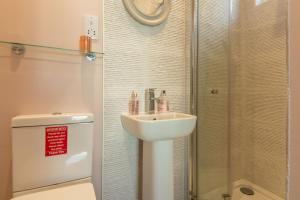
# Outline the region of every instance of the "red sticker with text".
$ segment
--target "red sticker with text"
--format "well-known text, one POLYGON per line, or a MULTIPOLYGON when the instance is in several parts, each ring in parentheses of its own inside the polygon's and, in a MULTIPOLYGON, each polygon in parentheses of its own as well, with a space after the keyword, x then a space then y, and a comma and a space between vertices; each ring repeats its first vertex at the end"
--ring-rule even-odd
POLYGON ((63 154, 67 154, 67 149, 68 145, 67 141, 68 137, 68 127, 66 126, 58 126, 56 127, 46 127, 45 132, 45 155, 46 157, 51 156, 59 155, 63 154))

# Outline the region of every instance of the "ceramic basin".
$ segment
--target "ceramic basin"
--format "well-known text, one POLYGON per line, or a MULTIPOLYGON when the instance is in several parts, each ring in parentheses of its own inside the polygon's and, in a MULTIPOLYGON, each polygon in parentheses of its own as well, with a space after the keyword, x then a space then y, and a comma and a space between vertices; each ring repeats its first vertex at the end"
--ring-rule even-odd
POLYGON ((173 144, 174 139, 186 136, 192 133, 196 125, 196 116, 181 113, 169 112, 170 113, 154 114, 145 114, 137 115, 121 114, 121 121, 124 128, 127 132, 140 139, 143 140, 143 166, 142 181, 143 179, 142 196, 142 200, 174 200, 174 180, 173 151, 174 153, 173 144))
POLYGON ((196 124, 196 116, 181 113, 171 112, 170 113, 152 114, 131 115, 127 114, 121 114, 121 121, 123 126, 129 133, 142 140, 146 141, 150 141, 171 140, 191 134, 196 124))

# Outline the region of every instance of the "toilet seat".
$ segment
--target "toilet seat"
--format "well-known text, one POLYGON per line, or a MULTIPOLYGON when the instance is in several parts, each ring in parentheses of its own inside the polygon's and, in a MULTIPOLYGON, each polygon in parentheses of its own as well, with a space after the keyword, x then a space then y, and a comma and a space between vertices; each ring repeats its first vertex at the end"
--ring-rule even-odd
POLYGON ((63 200, 96 200, 94 189, 92 184, 90 183, 83 183, 81 184, 77 184, 54 189, 52 189, 40 192, 33 193, 16 197, 11 200, 63 200))

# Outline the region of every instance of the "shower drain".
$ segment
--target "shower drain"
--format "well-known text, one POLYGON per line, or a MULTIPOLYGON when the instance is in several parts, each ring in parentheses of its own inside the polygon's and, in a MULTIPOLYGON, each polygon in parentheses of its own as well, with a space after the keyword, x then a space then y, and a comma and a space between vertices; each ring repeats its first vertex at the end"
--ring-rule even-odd
POLYGON ((254 191, 250 188, 246 187, 241 187, 240 190, 243 194, 248 195, 254 195, 254 191))

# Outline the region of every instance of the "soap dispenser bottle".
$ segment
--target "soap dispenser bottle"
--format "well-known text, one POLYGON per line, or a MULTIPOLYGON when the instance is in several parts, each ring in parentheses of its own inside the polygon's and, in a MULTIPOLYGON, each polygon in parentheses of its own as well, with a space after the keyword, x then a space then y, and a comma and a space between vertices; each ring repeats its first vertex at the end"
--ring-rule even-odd
POLYGON ((139 113, 139 103, 138 94, 134 91, 132 91, 129 101, 129 109, 128 107, 129 114, 134 115, 138 115, 139 113))
POLYGON ((166 91, 164 90, 162 90, 162 91, 159 98, 158 99, 158 112, 160 113, 169 112, 169 101, 167 97, 166 91))

